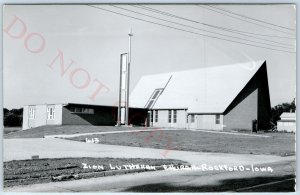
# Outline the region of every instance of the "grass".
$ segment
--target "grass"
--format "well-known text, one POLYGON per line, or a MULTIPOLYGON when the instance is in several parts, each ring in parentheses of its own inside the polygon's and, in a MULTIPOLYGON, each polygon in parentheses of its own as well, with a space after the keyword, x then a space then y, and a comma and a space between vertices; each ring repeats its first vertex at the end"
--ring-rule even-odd
MULTIPOLYGON (((286 155, 295 155, 295 134, 291 133, 271 133, 259 132, 259 134, 267 135, 271 137, 255 137, 243 135, 220 134, 197 131, 199 132, 183 130, 156 130, 158 131, 146 132, 121 133, 98 135, 81 136, 69 139, 77 141, 85 141, 86 138, 98 138, 102 144, 120 145, 140 147, 157 148, 169 150, 175 149, 178 150, 202 152, 238 153, 239 154, 269 154, 285 156, 286 155)), ((110 126, 71 125, 67 126, 46 126, 20 131, 12 132, 4 135, 4 138, 41 138, 46 135, 65 134, 88 133, 126 130, 135 129, 147 129, 144 127, 118 127, 110 126)))
POLYGON ((44 183, 56 181, 79 179, 96 177, 100 177, 118 174, 123 174, 135 172, 143 172, 148 170, 146 169, 141 169, 125 170, 124 166, 121 171, 114 171, 111 169, 109 163, 113 166, 121 166, 130 164, 134 164, 154 166, 160 166, 166 164, 172 164, 176 165, 189 164, 180 160, 164 159, 151 159, 129 158, 91 158, 85 157, 83 158, 68 158, 46 159, 23 160, 15 161, 4 162, 4 187, 10 187, 20 185, 25 185, 39 183, 44 183), (97 166, 97 169, 89 168, 84 169, 82 162, 92 166, 93 165, 97 166), (104 169, 99 169, 97 165, 102 165, 104 169))
MULTIPOLYGON (((43 126, 39 127, 10 133, 8 134, 4 134, 4 138, 6 139, 13 138, 42 138, 46 135, 67 134, 86 133, 101 132, 112 131, 116 131, 132 129, 132 127, 123 127, 107 126, 102 126, 82 125, 66 125, 62 126, 43 126)), ((143 129, 146 127, 133 127, 135 129, 143 129)))
POLYGON ((4 130, 4 135, 16 132, 20 131, 22 128, 20 127, 5 127, 4 130))
POLYGON ((160 131, 144 132, 120 133, 111 134, 93 135, 75 137, 66 139, 84 142, 86 138, 90 139, 94 138, 98 138, 101 144, 121 145, 128 146, 154 148, 172 150, 172 149, 185 151, 208 152, 248 154, 257 154, 278 155, 282 156, 293 155, 295 154, 295 134, 289 133, 265 133, 268 137, 261 137, 242 135, 236 135, 216 133, 188 131, 186 130, 158 130, 160 131))

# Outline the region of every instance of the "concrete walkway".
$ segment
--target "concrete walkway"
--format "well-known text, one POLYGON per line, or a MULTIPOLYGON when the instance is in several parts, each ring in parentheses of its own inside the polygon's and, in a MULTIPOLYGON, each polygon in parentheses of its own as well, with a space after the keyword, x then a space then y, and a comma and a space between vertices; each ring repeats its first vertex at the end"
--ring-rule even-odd
MULTIPOLYGON (((43 136, 46 138, 69 138, 81 136, 96 135, 110 134, 123 133, 143 132, 156 131, 173 131, 184 130, 182 129, 174 129, 176 128, 171 129, 161 128, 162 129, 154 128, 147 128, 145 129, 134 129, 118 131, 113 131, 97 132, 85 133, 69 134, 65 134, 49 135, 43 136)), ((257 134, 243 133, 233 132, 217 131, 209 130, 191 129, 185 129, 185 131, 192 131, 219 134, 236 135, 241 136, 262 137, 269 137, 271 136, 257 134)))
MULTIPOLYGON (((143 132, 156 131, 152 129, 147 129, 143 130, 139 129, 132 129, 130 130, 115 131, 99 132, 84 133, 70 134, 64 134, 50 135, 43 136, 46 138, 69 138, 81 136, 97 135, 110 134, 126 133, 143 132)), ((176 129, 171 129, 174 130, 178 130, 176 129)))
POLYGON ((35 155, 39 155, 39 158, 54 158, 77 157, 100 157, 123 158, 148 158, 161 159, 165 158, 172 159, 177 159, 186 161, 192 164, 199 164, 206 163, 210 165, 217 165, 221 164, 232 165, 244 165, 277 162, 282 160, 295 159, 296 156, 284 157, 269 155, 260 155, 238 154, 212 153, 181 151, 176 150, 158 149, 123 146, 99 144, 88 143, 54 138, 30 138, 28 139, 4 139, 4 161, 18 160, 31 159, 31 156, 35 155))
POLYGON ((209 130, 193 129, 187 129, 190 131, 195 131, 210 133, 224 134, 233 135, 237 135, 241 136, 241 135, 245 136, 260 137, 271 137, 267 135, 256 134, 244 133, 234 132, 218 131, 209 130))

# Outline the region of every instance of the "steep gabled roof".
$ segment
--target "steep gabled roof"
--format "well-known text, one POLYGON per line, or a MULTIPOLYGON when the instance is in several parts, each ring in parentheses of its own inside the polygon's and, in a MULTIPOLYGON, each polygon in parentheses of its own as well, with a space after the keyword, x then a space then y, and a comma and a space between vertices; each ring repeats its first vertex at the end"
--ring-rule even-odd
POLYGON ((254 62, 242 63, 237 64, 203 68, 183 71, 143 76, 135 87, 130 96, 130 106, 144 108, 156 88, 165 88, 159 97, 152 108, 153 109, 170 109, 183 108, 188 109, 188 113, 223 113, 225 110, 238 94, 245 86, 258 70, 263 65, 264 61, 258 61, 254 62))

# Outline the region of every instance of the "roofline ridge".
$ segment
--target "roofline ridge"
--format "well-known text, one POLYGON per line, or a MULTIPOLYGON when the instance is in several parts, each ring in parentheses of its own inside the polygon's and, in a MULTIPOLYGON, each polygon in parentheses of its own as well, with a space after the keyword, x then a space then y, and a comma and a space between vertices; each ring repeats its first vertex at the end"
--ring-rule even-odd
POLYGON ((257 60, 253 61, 243 62, 241 63, 227 64, 212 66, 208 66, 204 67, 196 68, 189 69, 176 71, 168 72, 158 73, 150 74, 146 74, 141 77, 143 77, 159 75, 172 75, 176 73, 192 71, 207 69, 211 69, 216 68, 227 66, 235 66, 245 64, 252 62, 257 63, 255 64, 259 64, 259 66, 261 66, 267 61, 265 60, 257 60))
MULTIPOLYGON (((229 104, 224 110, 223 113, 226 112, 226 111, 228 108, 232 103, 240 94, 245 88, 248 84, 255 76, 259 70, 263 67, 263 65, 267 66, 267 63, 265 59, 262 64, 261 63, 259 68, 257 68, 257 69, 253 74, 248 81, 240 91, 232 100, 229 104)), ((268 80, 268 77, 267 78, 268 80)))

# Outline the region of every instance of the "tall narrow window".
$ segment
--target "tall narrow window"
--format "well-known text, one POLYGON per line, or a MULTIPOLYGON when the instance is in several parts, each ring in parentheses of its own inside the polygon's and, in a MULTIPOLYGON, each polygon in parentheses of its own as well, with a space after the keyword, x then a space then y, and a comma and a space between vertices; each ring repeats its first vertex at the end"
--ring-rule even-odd
POLYGON ((54 120, 55 118, 55 107, 53 106, 48 106, 47 109, 47 119, 50 120, 54 120))
POLYGON ((220 114, 216 115, 216 122, 214 123, 219 124, 220 124, 220 115, 218 115, 220 114))
POLYGON ((172 110, 168 110, 168 122, 171 123, 172 121, 172 110))
POLYGON ((177 123, 177 110, 173 110, 173 123, 177 123))
POLYGON ((154 102, 154 100, 150 100, 146 108, 149 108, 147 109, 151 108, 154 102))
POLYGON ((153 111, 151 111, 149 112, 150 116, 150 122, 153 123, 153 111))
POLYGON ((155 122, 158 122, 158 110, 155 110, 155 122))
POLYGON ((30 106, 29 109, 29 119, 35 119, 35 106, 30 106))
POLYGON ((145 107, 149 109, 149 108, 153 108, 152 107, 156 101, 159 96, 160 92, 161 94, 162 89, 155 89, 153 93, 148 101, 146 106, 145 107))
POLYGON ((194 123, 195 121, 195 115, 193 113, 191 116, 191 123, 194 123))

